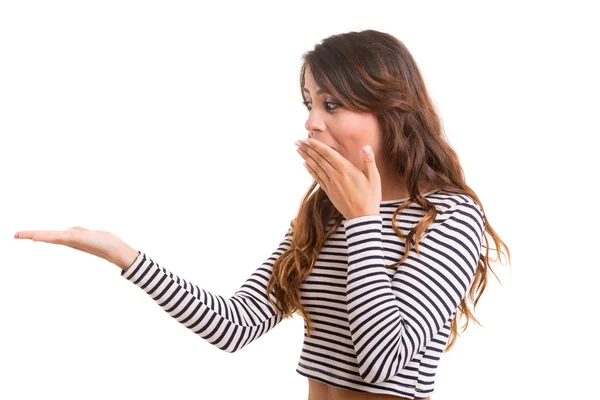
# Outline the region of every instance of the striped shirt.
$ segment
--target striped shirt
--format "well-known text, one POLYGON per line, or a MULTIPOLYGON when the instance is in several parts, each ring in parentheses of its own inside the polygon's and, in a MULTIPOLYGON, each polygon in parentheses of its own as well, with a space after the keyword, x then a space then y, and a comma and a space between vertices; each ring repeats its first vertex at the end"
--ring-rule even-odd
MULTIPOLYGON (((384 268, 404 256, 404 241, 394 232, 391 221, 393 212, 405 199, 381 201, 379 215, 366 215, 342 221, 336 232, 326 241, 309 276, 300 286, 301 301, 310 316, 315 328, 309 338, 305 322, 304 342, 296 370, 301 375, 347 390, 395 395, 413 399, 424 398, 433 393, 436 371, 449 338, 451 321, 473 281, 482 246, 484 222, 482 209, 470 197, 436 190, 425 194, 426 198, 435 205, 438 212, 434 222, 428 226, 419 242, 419 255, 411 245, 408 258, 395 268, 384 268)), ((266 286, 275 260, 291 246, 292 230, 291 226, 277 248, 267 260, 255 270, 233 296, 225 297, 211 293, 177 276, 155 262, 142 251, 128 269, 121 271, 121 275, 150 295, 168 314, 200 337, 224 351, 235 352, 267 333, 282 321, 282 314, 270 304, 266 296, 266 286)), ((406 236, 425 214, 425 210, 414 203, 396 215, 397 226, 406 236)))

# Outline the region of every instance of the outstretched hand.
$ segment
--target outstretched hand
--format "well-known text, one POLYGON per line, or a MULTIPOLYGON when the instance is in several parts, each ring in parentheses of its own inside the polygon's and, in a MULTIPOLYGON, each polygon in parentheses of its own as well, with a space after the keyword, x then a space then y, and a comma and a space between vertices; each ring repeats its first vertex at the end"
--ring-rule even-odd
POLYGON ((112 233, 101 230, 89 230, 79 226, 75 226, 64 231, 54 230, 38 230, 20 231, 14 234, 14 239, 29 239, 36 241, 62 245, 76 249, 96 256, 104 259, 118 266, 122 269, 129 267, 135 260, 139 253, 124 242, 118 237, 112 233))
POLYGON ((347 220, 366 215, 379 215, 382 196, 381 191, 381 180, 372 149, 366 145, 370 151, 367 155, 361 151, 363 165, 362 169, 358 169, 338 152, 315 139, 307 139, 303 141, 297 141, 296 144, 300 149, 299 153, 306 161, 304 165, 308 171, 324 190, 335 207, 347 220))

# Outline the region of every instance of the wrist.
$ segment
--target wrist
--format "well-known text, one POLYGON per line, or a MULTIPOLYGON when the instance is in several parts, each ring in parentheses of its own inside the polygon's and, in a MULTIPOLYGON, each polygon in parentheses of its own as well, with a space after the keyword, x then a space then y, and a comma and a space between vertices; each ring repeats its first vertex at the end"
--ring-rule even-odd
POLYGON ((125 271, 132 265, 139 255, 140 253, 139 251, 134 249, 127 244, 123 244, 122 248, 119 251, 114 262, 112 262, 124 271, 125 271))

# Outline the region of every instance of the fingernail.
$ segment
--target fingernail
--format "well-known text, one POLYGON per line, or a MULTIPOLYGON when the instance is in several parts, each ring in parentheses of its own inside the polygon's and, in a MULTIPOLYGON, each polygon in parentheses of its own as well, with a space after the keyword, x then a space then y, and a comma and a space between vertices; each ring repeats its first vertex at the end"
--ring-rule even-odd
POLYGON ((367 155, 371 153, 371 147, 368 145, 362 148, 362 150, 363 154, 367 155))

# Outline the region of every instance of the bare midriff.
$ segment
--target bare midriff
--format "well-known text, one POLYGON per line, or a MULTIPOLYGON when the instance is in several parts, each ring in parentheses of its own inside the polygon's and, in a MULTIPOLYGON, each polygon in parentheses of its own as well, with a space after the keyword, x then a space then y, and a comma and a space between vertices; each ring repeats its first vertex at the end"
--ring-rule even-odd
MULTIPOLYGON (((343 389, 312 379, 308 378, 309 390, 308 400, 410 400, 409 398, 385 394, 371 393, 343 389)), ((422 400, 431 400, 429 396, 422 400)))

